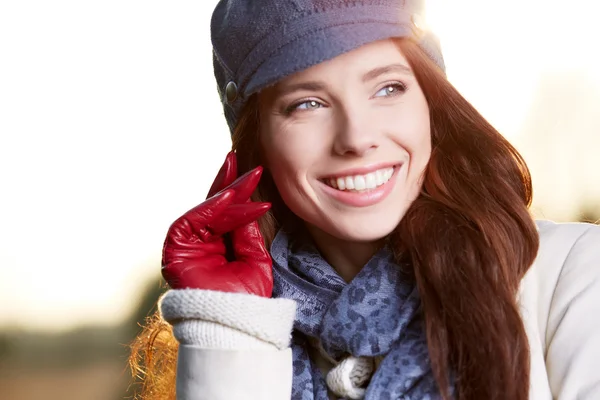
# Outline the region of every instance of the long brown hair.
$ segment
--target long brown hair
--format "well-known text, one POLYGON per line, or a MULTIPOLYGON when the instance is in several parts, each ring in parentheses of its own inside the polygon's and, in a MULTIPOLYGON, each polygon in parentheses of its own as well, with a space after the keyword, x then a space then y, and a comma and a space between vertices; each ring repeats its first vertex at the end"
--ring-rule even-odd
MULTIPOLYGON (((529 347, 524 327, 518 310, 517 295, 519 284, 537 254, 539 238, 535 224, 528 211, 532 198, 531 180, 527 166, 519 154, 458 92, 412 40, 402 39, 397 42, 411 66, 429 104, 432 135, 432 154, 421 191, 390 238, 396 255, 410 259, 421 296, 428 344, 434 375, 446 399, 450 398, 447 388, 451 379, 456 381, 456 398, 463 400, 526 400, 529 392, 529 347)), ((131 356, 131 364, 144 383, 143 399, 174 399, 175 370, 173 365, 177 348, 168 326, 156 316, 136 341, 131 356), (160 343, 153 341, 153 333, 159 332, 160 343), (156 352, 162 353, 160 358, 169 362, 157 362, 156 352)), ((260 164, 258 98, 249 101, 233 135, 233 148, 237 151, 240 174, 260 164)), ((265 242, 270 243, 283 219, 294 217, 281 200, 269 174, 266 170, 253 197, 257 201, 273 202, 272 211, 259 221, 265 242)))

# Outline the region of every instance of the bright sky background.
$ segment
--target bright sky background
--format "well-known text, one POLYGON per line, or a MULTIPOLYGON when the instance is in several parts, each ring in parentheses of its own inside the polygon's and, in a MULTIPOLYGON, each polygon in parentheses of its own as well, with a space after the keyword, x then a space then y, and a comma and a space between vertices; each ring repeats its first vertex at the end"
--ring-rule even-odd
MULTIPOLYGON (((168 225, 182 213, 202 200, 230 145, 212 74, 209 21, 216 0, 188 1, 109 0, 97 1, 63 0, 47 1, 22 0, 0 2, 0 191, 0 325, 61 331, 83 323, 118 323, 132 310, 143 286, 159 272, 161 247, 168 225)), ((600 32, 595 1, 514 0, 493 1, 471 0, 429 0, 428 21, 441 37, 450 80, 497 128, 516 144, 530 164, 536 184, 536 212, 547 217, 566 220, 575 218, 574 208, 584 201, 600 202, 600 163, 598 156, 600 129, 600 58, 596 50, 600 32)))

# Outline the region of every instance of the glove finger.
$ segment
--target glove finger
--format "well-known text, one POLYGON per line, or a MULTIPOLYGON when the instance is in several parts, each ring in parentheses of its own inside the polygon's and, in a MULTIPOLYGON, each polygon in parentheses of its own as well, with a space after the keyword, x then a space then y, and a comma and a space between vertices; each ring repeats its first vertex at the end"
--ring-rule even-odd
POLYGON ((163 276, 171 288, 175 289, 190 288, 207 288, 206 286, 210 284, 212 277, 216 271, 220 271, 227 262, 225 255, 219 254, 209 254, 193 263, 187 262, 174 263, 168 267, 163 267, 161 271, 163 276))
POLYGON ((190 241, 189 239, 179 240, 170 243, 169 238, 165 242, 162 255, 162 265, 161 270, 164 278, 169 282, 175 277, 180 277, 187 269, 205 266, 213 265, 215 260, 225 260, 225 255, 226 251, 225 244, 222 240, 208 243, 202 243, 196 236, 195 240, 190 241))
POLYGON ((263 262, 268 260, 269 264, 271 260, 270 255, 265 246, 264 240, 260 232, 257 221, 253 221, 233 230, 231 236, 233 249, 237 260, 249 262, 258 261, 263 262))
POLYGON ((204 242, 196 236, 192 237, 193 238, 183 237, 169 238, 163 247, 163 252, 162 265, 168 265, 175 262, 196 261, 212 254, 218 254, 225 255, 226 251, 225 243, 222 241, 218 241, 204 242))
POLYGON ((254 221, 234 230, 231 234, 232 246, 236 260, 248 264, 254 269, 253 273, 262 278, 254 280, 261 283, 262 291, 255 293, 260 295, 269 297, 272 293, 272 262, 271 257, 266 247, 257 222, 254 221))
POLYGON ((202 239, 205 239, 206 229, 207 224, 218 218, 234 200, 235 194, 232 190, 226 190, 204 201, 204 202, 188 211, 174 223, 172 227, 183 228, 186 232, 198 234, 202 239))
POLYGON ((262 268, 253 263, 252 264, 245 262, 236 261, 228 263, 227 267, 237 278, 241 285, 238 284, 235 290, 238 292, 243 292, 264 297, 272 297, 273 286, 272 271, 270 262, 265 266, 268 270, 268 275, 261 274, 257 272, 257 268, 262 268))
POLYGON ((211 186, 207 195, 207 199, 211 197, 228 186, 236 180, 237 176, 237 159, 234 152, 230 151, 227 155, 225 160, 211 186))
POLYGON ((270 203, 249 202, 242 204, 232 204, 215 219, 208 224, 207 229, 211 231, 214 235, 221 235, 225 233, 231 232, 236 229, 256 220, 267 212, 271 207, 270 203))
POLYGON ((235 193, 235 197, 233 201, 234 204, 246 203, 250 198, 250 197, 255 190, 260 180, 262 174, 263 168, 259 166, 241 176, 237 179, 230 185, 225 189, 229 190, 233 190, 235 193))

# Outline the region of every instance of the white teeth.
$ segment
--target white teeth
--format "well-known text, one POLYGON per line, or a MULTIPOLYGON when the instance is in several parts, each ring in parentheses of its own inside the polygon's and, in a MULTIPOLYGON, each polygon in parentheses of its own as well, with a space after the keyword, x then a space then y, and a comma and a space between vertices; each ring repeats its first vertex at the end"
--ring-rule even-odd
POLYGON ((353 177, 350 176, 345 178, 346 189, 351 190, 355 189, 354 182, 354 181, 353 177))
POLYGON ((379 171, 376 171, 376 185, 379 186, 383 184, 385 180, 384 181, 384 176, 382 171, 381 170, 377 170, 379 171))
POLYGON ((376 186, 377 188, 376 179, 376 174, 372 173, 368 173, 365 180, 367 189, 374 189, 376 186))
POLYGON ((359 190, 364 190, 366 187, 365 177, 363 176, 355 176, 354 179, 355 186, 355 190, 361 191, 359 190))
POLYGON ((326 183, 330 186, 339 190, 354 190, 359 191, 367 189, 373 189, 386 183, 392 176, 395 168, 391 167, 372 172, 364 175, 348 176, 344 177, 332 178, 326 180, 326 183))

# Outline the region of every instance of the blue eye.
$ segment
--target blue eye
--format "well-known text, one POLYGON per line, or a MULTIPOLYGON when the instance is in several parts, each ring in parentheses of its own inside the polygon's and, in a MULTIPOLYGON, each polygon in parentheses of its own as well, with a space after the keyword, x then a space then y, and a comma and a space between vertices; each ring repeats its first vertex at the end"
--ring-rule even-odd
POLYGON ((302 103, 297 104, 293 107, 296 109, 303 109, 307 110, 320 108, 322 105, 318 102, 314 100, 310 100, 302 103))
POLYGON ((374 97, 391 97, 404 93, 406 90, 406 86, 400 83, 394 83, 392 84, 388 84, 377 92, 374 97))
POLYGON ((315 100, 309 100, 305 101, 293 104, 286 109, 286 113, 288 114, 298 110, 307 111, 317 109, 322 107, 322 104, 315 100))

